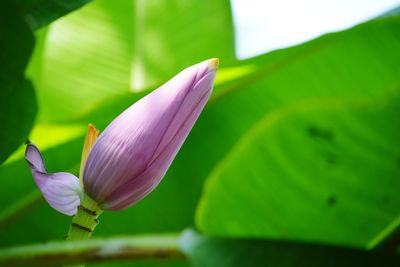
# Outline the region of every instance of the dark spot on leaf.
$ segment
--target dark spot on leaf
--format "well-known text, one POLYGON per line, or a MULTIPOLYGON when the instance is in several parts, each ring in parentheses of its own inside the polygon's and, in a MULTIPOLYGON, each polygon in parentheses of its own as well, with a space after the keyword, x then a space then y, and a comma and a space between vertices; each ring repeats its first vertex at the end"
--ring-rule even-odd
POLYGON ((332 141, 334 137, 333 132, 329 130, 325 130, 321 132, 321 138, 323 138, 328 141, 332 141))
POLYGON ((319 133, 319 129, 314 126, 311 126, 308 128, 308 132, 310 136, 314 137, 318 137, 319 133))
POLYGON ((330 196, 327 200, 328 205, 330 206, 334 206, 337 202, 337 198, 334 196, 330 196))
POLYGON ((326 157, 326 159, 327 163, 331 165, 335 165, 337 163, 337 159, 335 155, 333 154, 328 154, 326 157))
POLYGON ((319 138, 323 139, 327 141, 331 141, 334 139, 334 135, 332 131, 328 129, 325 129, 319 128, 315 126, 309 126, 307 130, 309 135, 314 138, 319 138))

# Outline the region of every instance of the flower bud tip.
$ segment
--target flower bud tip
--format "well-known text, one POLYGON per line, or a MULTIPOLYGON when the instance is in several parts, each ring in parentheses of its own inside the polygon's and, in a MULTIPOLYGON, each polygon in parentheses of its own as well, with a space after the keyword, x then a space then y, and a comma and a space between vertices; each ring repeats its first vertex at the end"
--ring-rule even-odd
POLYGON ((210 71, 215 70, 217 70, 219 65, 219 58, 211 58, 213 59, 209 59, 209 64, 208 68, 210 71))

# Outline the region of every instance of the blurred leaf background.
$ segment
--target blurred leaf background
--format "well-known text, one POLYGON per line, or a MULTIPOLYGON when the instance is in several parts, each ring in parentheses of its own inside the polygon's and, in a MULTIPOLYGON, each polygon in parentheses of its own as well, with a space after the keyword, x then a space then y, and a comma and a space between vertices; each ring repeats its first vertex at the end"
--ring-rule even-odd
MULTIPOLYGON (((203 235, 185 232, 182 243, 189 260, 137 262, 135 266, 261 266, 322 266, 324 257, 335 258, 340 266, 399 266, 398 256, 384 257, 368 251, 397 238, 400 210, 400 18, 398 9, 344 31, 327 34, 306 43, 241 60, 235 56, 235 36, 230 2, 226 0, 159 1, 133 0, 108 1, 16 0, 2 4, 0 11, 0 63, 0 118, 3 123, 0 135, 0 247, 62 239, 71 219, 52 210, 40 196, 23 158, 24 142, 28 137, 42 149, 49 171, 78 171, 80 156, 86 125, 91 121, 101 130, 124 109, 186 67, 208 58, 219 57, 221 61, 214 92, 206 108, 160 186, 148 197, 130 209, 120 212, 105 212, 95 236, 116 236, 149 233, 181 232, 187 228, 195 228, 203 235)), ((124 263, 101 263, 92 266, 120 266, 124 263)), ((389 251, 396 249, 396 241, 389 251)))

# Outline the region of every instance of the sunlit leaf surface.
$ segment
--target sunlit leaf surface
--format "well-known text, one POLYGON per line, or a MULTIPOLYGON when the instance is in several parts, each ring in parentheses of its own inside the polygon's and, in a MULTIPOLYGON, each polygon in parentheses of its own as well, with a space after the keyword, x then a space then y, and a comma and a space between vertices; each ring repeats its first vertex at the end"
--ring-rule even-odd
POLYGON ((221 236, 241 236, 266 237, 274 239, 310 241, 325 243, 365 247, 369 241, 399 216, 400 200, 397 189, 400 185, 400 169, 398 164, 400 153, 398 135, 400 131, 399 104, 400 96, 389 94, 382 99, 376 99, 372 102, 343 102, 334 98, 318 99, 287 107, 269 114, 252 127, 240 140, 219 165, 215 167, 206 186, 202 204, 198 213, 198 224, 205 232, 221 236))
POLYGON ((152 88, 161 84, 186 67, 212 57, 220 57, 225 66, 235 63, 234 54, 233 29, 228 0, 210 1, 172 1, 162 2, 121 0, 116 2, 100 0, 89 4, 51 24, 48 28, 43 45, 35 50, 35 63, 31 65, 30 73, 39 91, 39 101, 41 105, 40 121, 51 121, 68 118, 81 113, 99 101, 111 96, 120 95, 130 91, 138 91, 152 88))
POLYGON ((97 1, 52 23, 48 28, 37 33, 43 40, 41 46, 36 47, 33 60, 30 66, 29 73, 37 88, 39 102, 41 106, 39 121, 52 121, 66 118, 80 113, 91 105, 107 96, 129 91, 129 82, 132 53, 132 26, 133 3, 125 0, 111 3, 110 1, 97 1))

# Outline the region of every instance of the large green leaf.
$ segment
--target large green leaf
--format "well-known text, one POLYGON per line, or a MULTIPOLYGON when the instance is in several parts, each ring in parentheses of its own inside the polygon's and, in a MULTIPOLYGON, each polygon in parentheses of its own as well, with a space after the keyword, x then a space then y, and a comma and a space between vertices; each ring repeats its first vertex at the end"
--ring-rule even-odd
POLYGON ((125 0, 114 2, 100 0, 87 5, 81 9, 66 16, 51 24, 48 28, 38 32, 43 39, 42 44, 35 49, 34 58, 30 65, 29 73, 37 88, 39 101, 41 108, 39 119, 43 121, 49 121, 75 115, 94 103, 108 96, 129 91, 129 83, 131 59, 133 2, 125 0))
POLYGON ((51 24, 48 29, 44 44, 35 50, 35 62, 31 64, 30 74, 38 90, 39 101, 41 105, 40 121, 52 121, 69 118, 80 114, 98 102, 111 96, 124 94, 132 90, 140 90, 149 89, 164 82, 183 68, 211 57, 221 57, 225 65, 236 63, 234 56, 233 29, 230 11, 229 0, 166 1, 141 1, 123 0, 111 2, 106 0, 100 0, 89 4, 51 24))
POLYGON ((0 69, 0 121, 2 125, 0 133, 0 164, 22 143, 25 141, 33 124, 33 121, 37 110, 35 94, 31 83, 24 76, 24 72, 34 45, 34 38, 24 19, 16 7, 9 3, 3 3, 0 12, 0 60, 1 64, 0 69))
POLYGON ((184 250, 192 263, 192 267, 257 267, 261 266, 266 267, 301 267, 340 266, 344 267, 363 266, 379 267, 384 266, 398 266, 400 259, 398 255, 379 252, 369 252, 361 250, 309 244, 266 240, 260 239, 244 239, 212 238, 203 236, 191 231, 186 231, 181 238, 181 243, 184 250))
POLYGON ((137 0, 136 2, 135 25, 134 52, 132 74, 132 90, 141 90, 157 86, 174 75, 181 69, 209 58, 220 57, 223 66, 228 66, 236 63, 234 45, 233 27, 229 0, 185 0, 157 1, 137 0))
POLYGON ((400 143, 398 136, 400 132, 400 89, 395 96, 392 91, 382 100, 375 99, 365 103, 356 101, 348 103, 333 98, 319 99, 290 106, 269 114, 252 127, 239 141, 224 160, 215 168, 208 181, 198 213, 197 221, 200 228, 208 233, 227 236, 249 236, 279 239, 315 241, 326 243, 357 246, 364 246, 400 215, 400 198, 398 194, 400 171, 399 165, 400 143))
MULTIPOLYGON (((345 99, 372 99, 387 91, 394 90, 398 91, 400 86, 400 68, 395 62, 399 60, 400 55, 396 51, 400 48, 399 31, 400 22, 398 18, 372 21, 340 34, 332 34, 296 48, 281 51, 271 54, 268 62, 254 74, 251 74, 237 84, 232 84, 218 94, 202 118, 207 121, 208 129, 203 127, 202 133, 207 132, 207 139, 197 149, 197 154, 207 154, 207 160, 203 159, 195 171, 204 170, 210 161, 215 164, 219 159, 229 157, 230 149, 245 132, 261 119, 276 108, 298 102, 299 100, 338 97, 345 99)), ((357 236, 339 236, 328 241, 346 243, 356 245, 366 245, 366 242, 391 222, 399 214, 390 204, 383 218, 377 218, 377 222, 382 229, 378 229, 376 224, 372 224, 370 229, 359 231, 357 236)), ((203 212, 199 217, 199 223, 202 229, 210 233, 237 235, 251 235, 252 227, 240 232, 240 229, 226 229, 229 225, 229 220, 216 221, 217 215, 203 212)), ((239 181, 245 186, 248 179, 239 169, 250 167, 236 161, 237 170, 236 175, 242 174, 239 181)), ((221 183, 217 188, 227 193, 235 188, 226 187, 221 183)), ((263 158, 246 156, 252 159, 262 163, 263 158)), ((223 209, 237 215, 236 211, 227 208, 223 209)), ((260 205, 269 205, 260 198, 260 205)), ((234 181, 235 177, 225 177, 225 179, 234 181)), ((394 204, 397 196, 392 192, 390 196, 394 197, 394 204)), ((228 198, 229 201, 236 203, 235 198, 228 198)), ((212 205, 222 207, 211 200, 212 205)), ((265 146, 253 144, 261 149, 265 146)), ((265 223, 262 219, 254 223, 265 223)), ((337 226, 331 226, 333 232, 337 226)), ((215 190, 215 196, 220 191, 215 190)))

